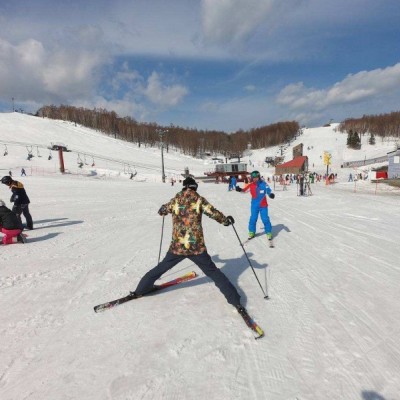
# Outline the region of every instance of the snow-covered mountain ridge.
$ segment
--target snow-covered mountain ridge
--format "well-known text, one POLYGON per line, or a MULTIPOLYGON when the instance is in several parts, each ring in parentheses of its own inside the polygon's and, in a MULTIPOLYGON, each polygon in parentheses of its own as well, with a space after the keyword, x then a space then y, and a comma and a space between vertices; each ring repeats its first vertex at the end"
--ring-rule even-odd
MULTIPOLYGON (((7 150, 8 156, 0 159, 0 168, 4 171, 23 168, 33 170, 40 174, 58 172, 58 155, 47 149, 52 143, 65 143, 72 152, 64 154, 66 168, 70 173, 91 175, 99 177, 116 176, 129 178, 132 172, 138 172, 136 179, 154 180, 161 179, 161 152, 159 148, 139 147, 133 143, 124 142, 70 122, 40 118, 18 113, 0 113, 0 146, 3 146, 3 155, 7 150), (29 152, 34 156, 30 161, 26 160, 29 152)), ((323 154, 326 150, 332 154, 332 169, 340 172, 341 167, 345 161, 363 160, 383 156, 397 147, 397 141, 388 139, 383 141, 378 137, 374 146, 368 143, 368 135, 362 136, 362 146, 360 150, 349 149, 346 145, 347 135, 336 131, 337 124, 333 123, 330 127, 302 128, 302 134, 289 144, 262 149, 250 150, 243 159, 249 164, 249 171, 252 167, 260 169, 266 174, 273 174, 273 170, 264 163, 266 157, 273 157, 283 154, 286 162, 292 158, 293 147, 303 143, 303 153, 308 156, 310 170, 322 173, 325 169, 323 162, 323 154)), ((195 176, 201 176, 212 168, 210 159, 203 160, 189 157, 173 151, 164 152, 166 178, 179 178, 187 167, 195 176)))

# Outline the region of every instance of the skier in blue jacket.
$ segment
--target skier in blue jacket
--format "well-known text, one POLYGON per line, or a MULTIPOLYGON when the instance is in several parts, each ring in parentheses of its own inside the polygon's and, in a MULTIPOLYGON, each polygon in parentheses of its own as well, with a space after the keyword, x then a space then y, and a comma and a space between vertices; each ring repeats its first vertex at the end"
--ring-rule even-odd
POLYGON ((237 180, 235 176, 230 176, 229 180, 229 184, 228 191, 231 191, 236 189, 237 180))
POLYGON ((245 192, 249 190, 252 197, 251 204, 251 213, 248 226, 249 232, 249 239, 255 238, 256 228, 256 224, 259 214, 264 225, 265 232, 267 236, 268 240, 272 240, 272 228, 268 212, 268 205, 266 195, 268 195, 272 200, 275 196, 268 184, 263 180, 261 179, 259 171, 253 171, 251 174, 251 182, 243 188, 237 187, 237 191, 241 192, 241 191, 245 192))

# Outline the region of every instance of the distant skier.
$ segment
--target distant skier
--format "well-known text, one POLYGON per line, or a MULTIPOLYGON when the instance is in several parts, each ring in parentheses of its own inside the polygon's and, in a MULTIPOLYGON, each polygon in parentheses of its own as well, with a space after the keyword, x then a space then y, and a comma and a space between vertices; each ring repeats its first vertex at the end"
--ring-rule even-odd
POLYGON ((31 215, 29 211, 29 207, 30 201, 22 183, 14 180, 9 176, 5 176, 1 179, 1 183, 2 183, 8 186, 12 192, 12 195, 9 201, 15 204, 11 210, 16 213, 18 218, 22 225, 21 214, 23 214, 26 220, 26 229, 33 230, 33 221, 31 215))
POLYGON ((229 184, 228 191, 231 191, 236 189, 237 180, 235 176, 230 176, 229 180, 229 184))
POLYGON ((229 176, 228 179, 228 191, 230 191, 231 190, 231 186, 232 176, 229 176))
POLYGON ((24 168, 22 168, 21 171, 21 176, 26 176, 26 172, 24 168))
POLYGON ((238 185, 236 190, 240 192, 247 192, 249 189, 252 198, 251 203, 251 213, 248 226, 249 232, 249 240, 255 237, 257 221, 259 214, 264 225, 264 229, 268 240, 272 241, 272 228, 268 212, 268 205, 266 197, 267 194, 272 200, 275 196, 268 184, 263 180, 260 179, 260 171, 253 171, 250 176, 252 181, 242 189, 238 185))
POLYGON ((304 176, 303 174, 300 174, 298 179, 299 185, 299 190, 300 196, 303 196, 305 194, 304 187, 305 183, 304 176))
POLYGON ((22 229, 22 225, 16 214, 11 210, 7 208, 3 200, 0 199, 0 230, 4 235, 2 239, 1 243, 5 245, 10 244, 17 242, 25 243, 25 238, 21 235, 22 229))
POLYGON ((236 289, 224 274, 218 269, 208 253, 205 244, 202 226, 202 213, 227 227, 235 222, 232 216, 225 216, 211 205, 204 197, 200 196, 197 192, 198 185, 193 178, 187 177, 183 182, 183 189, 173 198, 167 203, 161 206, 158 212, 162 217, 172 213, 173 228, 171 244, 165 257, 159 264, 144 275, 133 293, 139 297, 147 293, 152 291, 155 281, 177 264, 187 258, 196 264, 204 273, 207 276, 213 280, 215 284, 225 297, 228 303, 236 307, 239 313, 245 311, 240 302, 240 296, 236 289))

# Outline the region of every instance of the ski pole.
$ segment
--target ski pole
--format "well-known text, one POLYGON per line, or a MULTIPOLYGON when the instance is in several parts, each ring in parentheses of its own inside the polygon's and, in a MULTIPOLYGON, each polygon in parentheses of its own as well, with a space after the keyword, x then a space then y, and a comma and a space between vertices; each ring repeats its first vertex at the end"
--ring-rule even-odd
POLYGON ((163 237, 164 225, 165 217, 163 214, 162 225, 161 233, 160 246, 158 260, 158 265, 160 262, 160 258, 162 246, 163 237))
POLYGON ((245 255, 249 264, 249 265, 251 268, 261 289, 264 295, 264 299, 269 299, 269 298, 268 294, 266 294, 259 280, 255 271, 247 254, 236 230, 234 226, 234 224, 232 224, 233 229, 237 237, 245 255))

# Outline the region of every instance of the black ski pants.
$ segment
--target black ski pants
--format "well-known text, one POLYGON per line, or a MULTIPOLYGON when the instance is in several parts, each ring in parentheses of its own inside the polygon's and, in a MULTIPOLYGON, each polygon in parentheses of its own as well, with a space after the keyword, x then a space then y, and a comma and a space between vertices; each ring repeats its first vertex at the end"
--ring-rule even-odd
POLYGON ((178 255, 168 251, 165 258, 155 267, 146 273, 140 281, 135 291, 136 295, 142 295, 152 290, 155 282, 158 279, 165 273, 176 265, 181 261, 187 258, 196 264, 202 271, 205 275, 213 280, 215 284, 225 297, 228 303, 234 306, 240 306, 240 296, 236 289, 226 276, 218 269, 208 253, 206 251, 197 255, 178 255))
POLYGON ((29 211, 29 205, 27 204, 17 204, 19 205, 14 205, 12 210, 17 216, 22 226, 21 214, 23 214, 26 220, 26 228, 31 230, 32 228, 33 230, 33 221, 31 215, 29 211))

